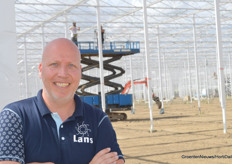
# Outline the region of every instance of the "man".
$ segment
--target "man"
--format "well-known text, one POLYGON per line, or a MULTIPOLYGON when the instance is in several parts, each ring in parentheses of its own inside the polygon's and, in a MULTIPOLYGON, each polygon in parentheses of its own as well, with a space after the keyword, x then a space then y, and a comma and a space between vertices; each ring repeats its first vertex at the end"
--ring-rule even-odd
POLYGON ((71 32, 71 40, 77 45, 78 45, 77 34, 78 36, 77 31, 77 30, 80 31, 80 27, 77 28, 76 26, 76 22, 73 22, 73 24, 69 29, 71 32))
POLYGON ((41 163, 48 164, 88 164, 115 163, 120 164, 124 163, 123 157, 116 139, 116 135, 110 122, 106 114, 99 109, 93 107, 81 101, 75 92, 78 87, 81 77, 80 53, 77 47, 68 39, 60 38, 51 42, 46 46, 42 57, 42 61, 39 67, 39 75, 43 82, 43 89, 39 91, 37 96, 9 104, 0 112, 0 164, 37 164, 41 163))
MULTIPOLYGON (((104 41, 105 39, 104 40, 105 36, 104 38, 105 34, 105 28, 104 30, 101 24, 101 36, 102 42, 102 46, 104 45, 104 41)), ((97 30, 93 31, 95 32, 97 40, 97 47, 98 45, 98 31, 97 30)))
POLYGON ((101 24, 101 32, 102 42, 102 46, 104 43, 104 37, 105 31, 102 26, 101 24))

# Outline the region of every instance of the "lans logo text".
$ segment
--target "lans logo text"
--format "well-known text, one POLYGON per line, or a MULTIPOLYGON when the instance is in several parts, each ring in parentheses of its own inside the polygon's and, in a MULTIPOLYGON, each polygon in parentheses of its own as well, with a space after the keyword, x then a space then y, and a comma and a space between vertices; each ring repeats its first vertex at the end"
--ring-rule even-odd
POLYGON ((88 124, 84 124, 84 120, 80 126, 78 122, 77 124, 77 128, 76 126, 75 128, 77 132, 77 134, 75 135, 73 135, 73 140, 74 142, 83 143, 88 143, 93 144, 93 138, 90 138, 89 136, 89 132, 91 132, 91 129, 88 129, 89 124, 88 126, 88 124))

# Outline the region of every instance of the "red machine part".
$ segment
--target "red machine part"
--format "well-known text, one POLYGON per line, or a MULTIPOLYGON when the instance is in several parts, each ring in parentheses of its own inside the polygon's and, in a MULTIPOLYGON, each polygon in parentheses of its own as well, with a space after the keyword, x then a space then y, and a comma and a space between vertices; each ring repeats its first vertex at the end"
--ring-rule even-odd
MULTIPOLYGON (((130 90, 131 86, 131 81, 128 81, 125 85, 124 89, 121 94, 128 94, 130 90)), ((147 79, 146 77, 144 81, 139 81, 135 80, 133 81, 134 85, 141 84, 145 84, 147 88, 147 79)))
MULTIPOLYGON (((156 102, 158 109, 161 109, 162 105, 159 99, 160 98, 156 96, 153 92, 152 90, 152 99, 156 102)), ((131 81, 128 81, 125 86, 121 94, 128 94, 131 87, 131 81)), ((147 79, 146 77, 144 81, 139 81, 135 80, 133 81, 134 85, 141 84, 145 84, 147 88, 147 79)))

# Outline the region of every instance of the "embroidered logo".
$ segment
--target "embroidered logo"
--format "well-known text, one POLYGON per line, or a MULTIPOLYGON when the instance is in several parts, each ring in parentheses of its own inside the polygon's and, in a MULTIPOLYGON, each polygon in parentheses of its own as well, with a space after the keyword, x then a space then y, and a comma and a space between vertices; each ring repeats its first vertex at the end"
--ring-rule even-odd
POLYGON ((89 136, 89 134, 88 132, 91 132, 91 129, 88 129, 89 124, 88 126, 88 124, 84 124, 84 120, 80 126, 78 122, 77 125, 77 127, 75 128, 77 132, 77 135, 82 135, 83 138, 84 136, 85 135, 89 136))
POLYGON ((93 138, 90 138, 89 136, 89 132, 91 132, 91 129, 88 128, 89 125, 88 124, 84 124, 84 120, 82 123, 82 124, 77 123, 77 126, 75 127, 77 134, 75 135, 73 135, 73 140, 74 142, 83 143, 88 143, 93 144, 93 138))

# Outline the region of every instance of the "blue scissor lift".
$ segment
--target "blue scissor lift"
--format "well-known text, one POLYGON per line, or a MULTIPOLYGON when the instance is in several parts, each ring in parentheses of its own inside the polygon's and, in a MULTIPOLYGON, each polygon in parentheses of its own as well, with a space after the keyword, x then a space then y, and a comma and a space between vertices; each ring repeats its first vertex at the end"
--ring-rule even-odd
MULTIPOLYGON (((120 111, 131 110, 132 104, 132 94, 121 94, 124 88, 121 84, 110 81, 125 74, 125 70, 117 66, 111 64, 114 62, 121 59, 123 56, 132 55, 140 52, 140 42, 131 42, 129 41, 123 42, 105 42, 103 46, 103 56, 105 60, 103 62, 103 69, 104 69, 112 73, 104 77, 104 85, 105 85, 113 89, 106 93, 105 101, 106 99, 106 112, 109 116, 111 120, 125 120, 127 117, 125 113, 113 112, 114 111, 120 111)), ((91 105, 101 108, 101 97, 100 93, 95 93, 89 92, 87 88, 94 87, 92 86, 100 85, 100 77, 96 77, 87 75, 86 72, 92 69, 99 69, 98 52, 97 42, 78 42, 78 46, 81 53, 81 63, 85 65, 82 69, 82 79, 88 82, 79 86, 76 92, 80 97, 83 101, 91 105)))

